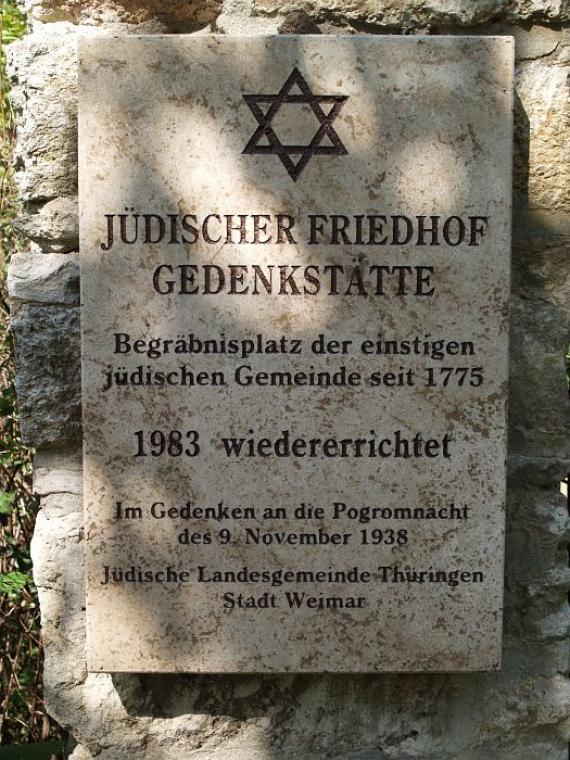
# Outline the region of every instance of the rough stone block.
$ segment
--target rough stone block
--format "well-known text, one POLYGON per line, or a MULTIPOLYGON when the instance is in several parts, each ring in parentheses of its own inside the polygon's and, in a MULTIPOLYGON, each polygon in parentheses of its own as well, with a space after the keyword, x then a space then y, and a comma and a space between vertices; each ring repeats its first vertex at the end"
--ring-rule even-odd
POLYGON ((8 50, 9 70, 13 88, 11 94, 13 105, 19 116, 16 152, 16 177, 23 201, 43 202, 61 196, 74 196, 77 192, 77 86, 76 35, 73 25, 62 23, 39 28, 34 33, 11 45, 8 50))
POLYGON ((69 305, 79 305, 79 254, 70 254, 17 253, 11 257, 7 283, 10 296, 14 301, 69 305))
POLYGON ((516 74, 515 138, 516 142, 515 159, 515 204, 521 207, 570 210, 570 163, 568 159, 568 129, 570 125, 570 110, 568 106, 569 88, 565 66, 556 65, 556 61, 540 59, 520 64, 516 74))
MULTIPOLYGON (((515 41, 515 62, 529 61, 550 56, 558 56, 558 51, 562 44, 563 36, 559 29, 552 27, 539 25, 523 26, 517 25, 506 20, 498 20, 478 27, 472 32, 482 36, 490 35, 495 36, 512 36, 515 41)), ((463 35, 472 31, 462 27, 453 25, 448 26, 444 24, 438 28, 438 34, 463 35)))
POLYGON ((42 251, 63 253, 77 250, 79 246, 79 234, 78 205, 77 198, 57 198, 43 205, 37 213, 21 215, 13 225, 27 237, 38 245, 42 251))
POLYGON ((317 19, 360 24, 364 23, 395 30, 436 29, 443 24, 453 24, 464 27, 479 25, 498 18, 503 18, 515 21, 540 21, 544 23, 558 23, 566 18, 567 11, 562 0, 514 0, 481 0, 477 2, 466 2, 462 0, 425 0, 421 2, 411 2, 403 0, 310 0, 290 0, 286 3, 279 0, 254 0, 254 11, 261 14, 284 14, 294 11, 303 11, 313 15, 317 19))
POLYGON ((36 453, 34 461, 34 491, 39 495, 45 497, 55 494, 69 494, 73 496, 81 495, 83 491, 82 458, 82 450, 75 448, 61 448, 49 449, 39 449, 36 453))
POLYGON ((53 444, 61 444, 78 439, 81 428, 79 311, 74 307, 54 306, 22 305, 13 310, 11 322, 15 340, 15 354, 17 369, 15 384, 18 399, 23 438, 28 445, 39 446, 53 444))
POLYGON ((174 32, 187 32, 213 21, 220 11, 223 0, 170 0, 165 3, 158 0, 77 0, 24 0, 24 7, 30 18, 41 23, 64 21, 86 24, 110 24, 118 22, 132 24, 141 24, 150 20, 158 20, 165 31, 174 32))
POLYGON ((570 459, 570 444, 567 436, 570 425, 570 407, 564 357, 570 337, 570 216, 543 212, 528 214, 519 213, 515 217, 513 227, 513 295, 511 304, 510 379, 509 413, 511 437, 510 444, 511 452, 528 458, 539 457, 545 460, 552 457, 564 461, 570 459))

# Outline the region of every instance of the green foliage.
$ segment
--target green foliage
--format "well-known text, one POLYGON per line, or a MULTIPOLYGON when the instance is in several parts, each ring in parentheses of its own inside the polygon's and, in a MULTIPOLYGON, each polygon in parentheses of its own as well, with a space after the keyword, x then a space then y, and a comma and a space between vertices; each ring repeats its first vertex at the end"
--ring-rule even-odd
POLYGON ((14 572, 4 573, 0 573, 0 594, 6 594, 13 597, 19 595, 29 581, 29 574, 15 571, 14 572))
POLYGON ((27 32, 25 18, 19 11, 16 6, 14 0, 3 0, 0 11, 1 17, 1 33, 2 45, 6 45, 22 37, 27 32))
POLYGON ((13 492, 0 492, 0 514, 9 514, 13 511, 16 494, 13 492))

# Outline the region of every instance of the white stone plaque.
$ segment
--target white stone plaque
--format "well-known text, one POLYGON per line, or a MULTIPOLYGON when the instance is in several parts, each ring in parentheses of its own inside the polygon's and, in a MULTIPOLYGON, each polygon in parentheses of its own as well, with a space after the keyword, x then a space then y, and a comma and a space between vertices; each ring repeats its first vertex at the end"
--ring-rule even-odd
POLYGON ((80 43, 80 197, 88 659, 91 671, 265 672, 494 670, 500 667, 504 537, 513 44, 509 38, 356 36, 226 38, 217 36, 92 37, 80 43))

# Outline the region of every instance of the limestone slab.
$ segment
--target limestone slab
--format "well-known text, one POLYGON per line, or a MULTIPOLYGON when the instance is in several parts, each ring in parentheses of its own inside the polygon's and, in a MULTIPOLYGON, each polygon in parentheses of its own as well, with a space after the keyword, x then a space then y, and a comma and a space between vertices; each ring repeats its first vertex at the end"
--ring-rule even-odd
POLYGON ((500 667, 502 600, 512 124, 512 41, 506 38, 353 37, 141 37, 80 40, 80 222, 88 644, 88 666, 94 671, 265 672, 493 670, 500 667))

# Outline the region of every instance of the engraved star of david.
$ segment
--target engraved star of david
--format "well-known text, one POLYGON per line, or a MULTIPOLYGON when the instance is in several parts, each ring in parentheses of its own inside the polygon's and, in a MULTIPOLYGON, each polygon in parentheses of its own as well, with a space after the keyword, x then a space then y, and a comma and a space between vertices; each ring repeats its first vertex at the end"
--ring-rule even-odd
POLYGON ((348 97, 341 95, 317 95, 313 93, 299 70, 295 67, 280 91, 275 95, 253 94, 244 94, 243 97, 258 122, 258 127, 241 153, 263 155, 277 155, 283 165, 292 179, 296 181, 312 157, 316 155, 342 155, 348 153, 340 138, 331 124, 336 119, 348 97), (308 145, 283 145, 272 127, 272 121, 281 107, 289 103, 308 104, 319 122, 318 130, 308 145), (296 87, 300 90, 299 94, 291 94, 291 90, 296 87), (329 144, 320 144, 325 137, 329 140, 329 144), (263 137, 267 139, 267 144, 259 144, 263 137), (269 109, 263 109, 260 104, 269 104, 269 109), (321 107, 333 104, 330 109, 321 107), (295 161, 291 156, 300 156, 295 161))

